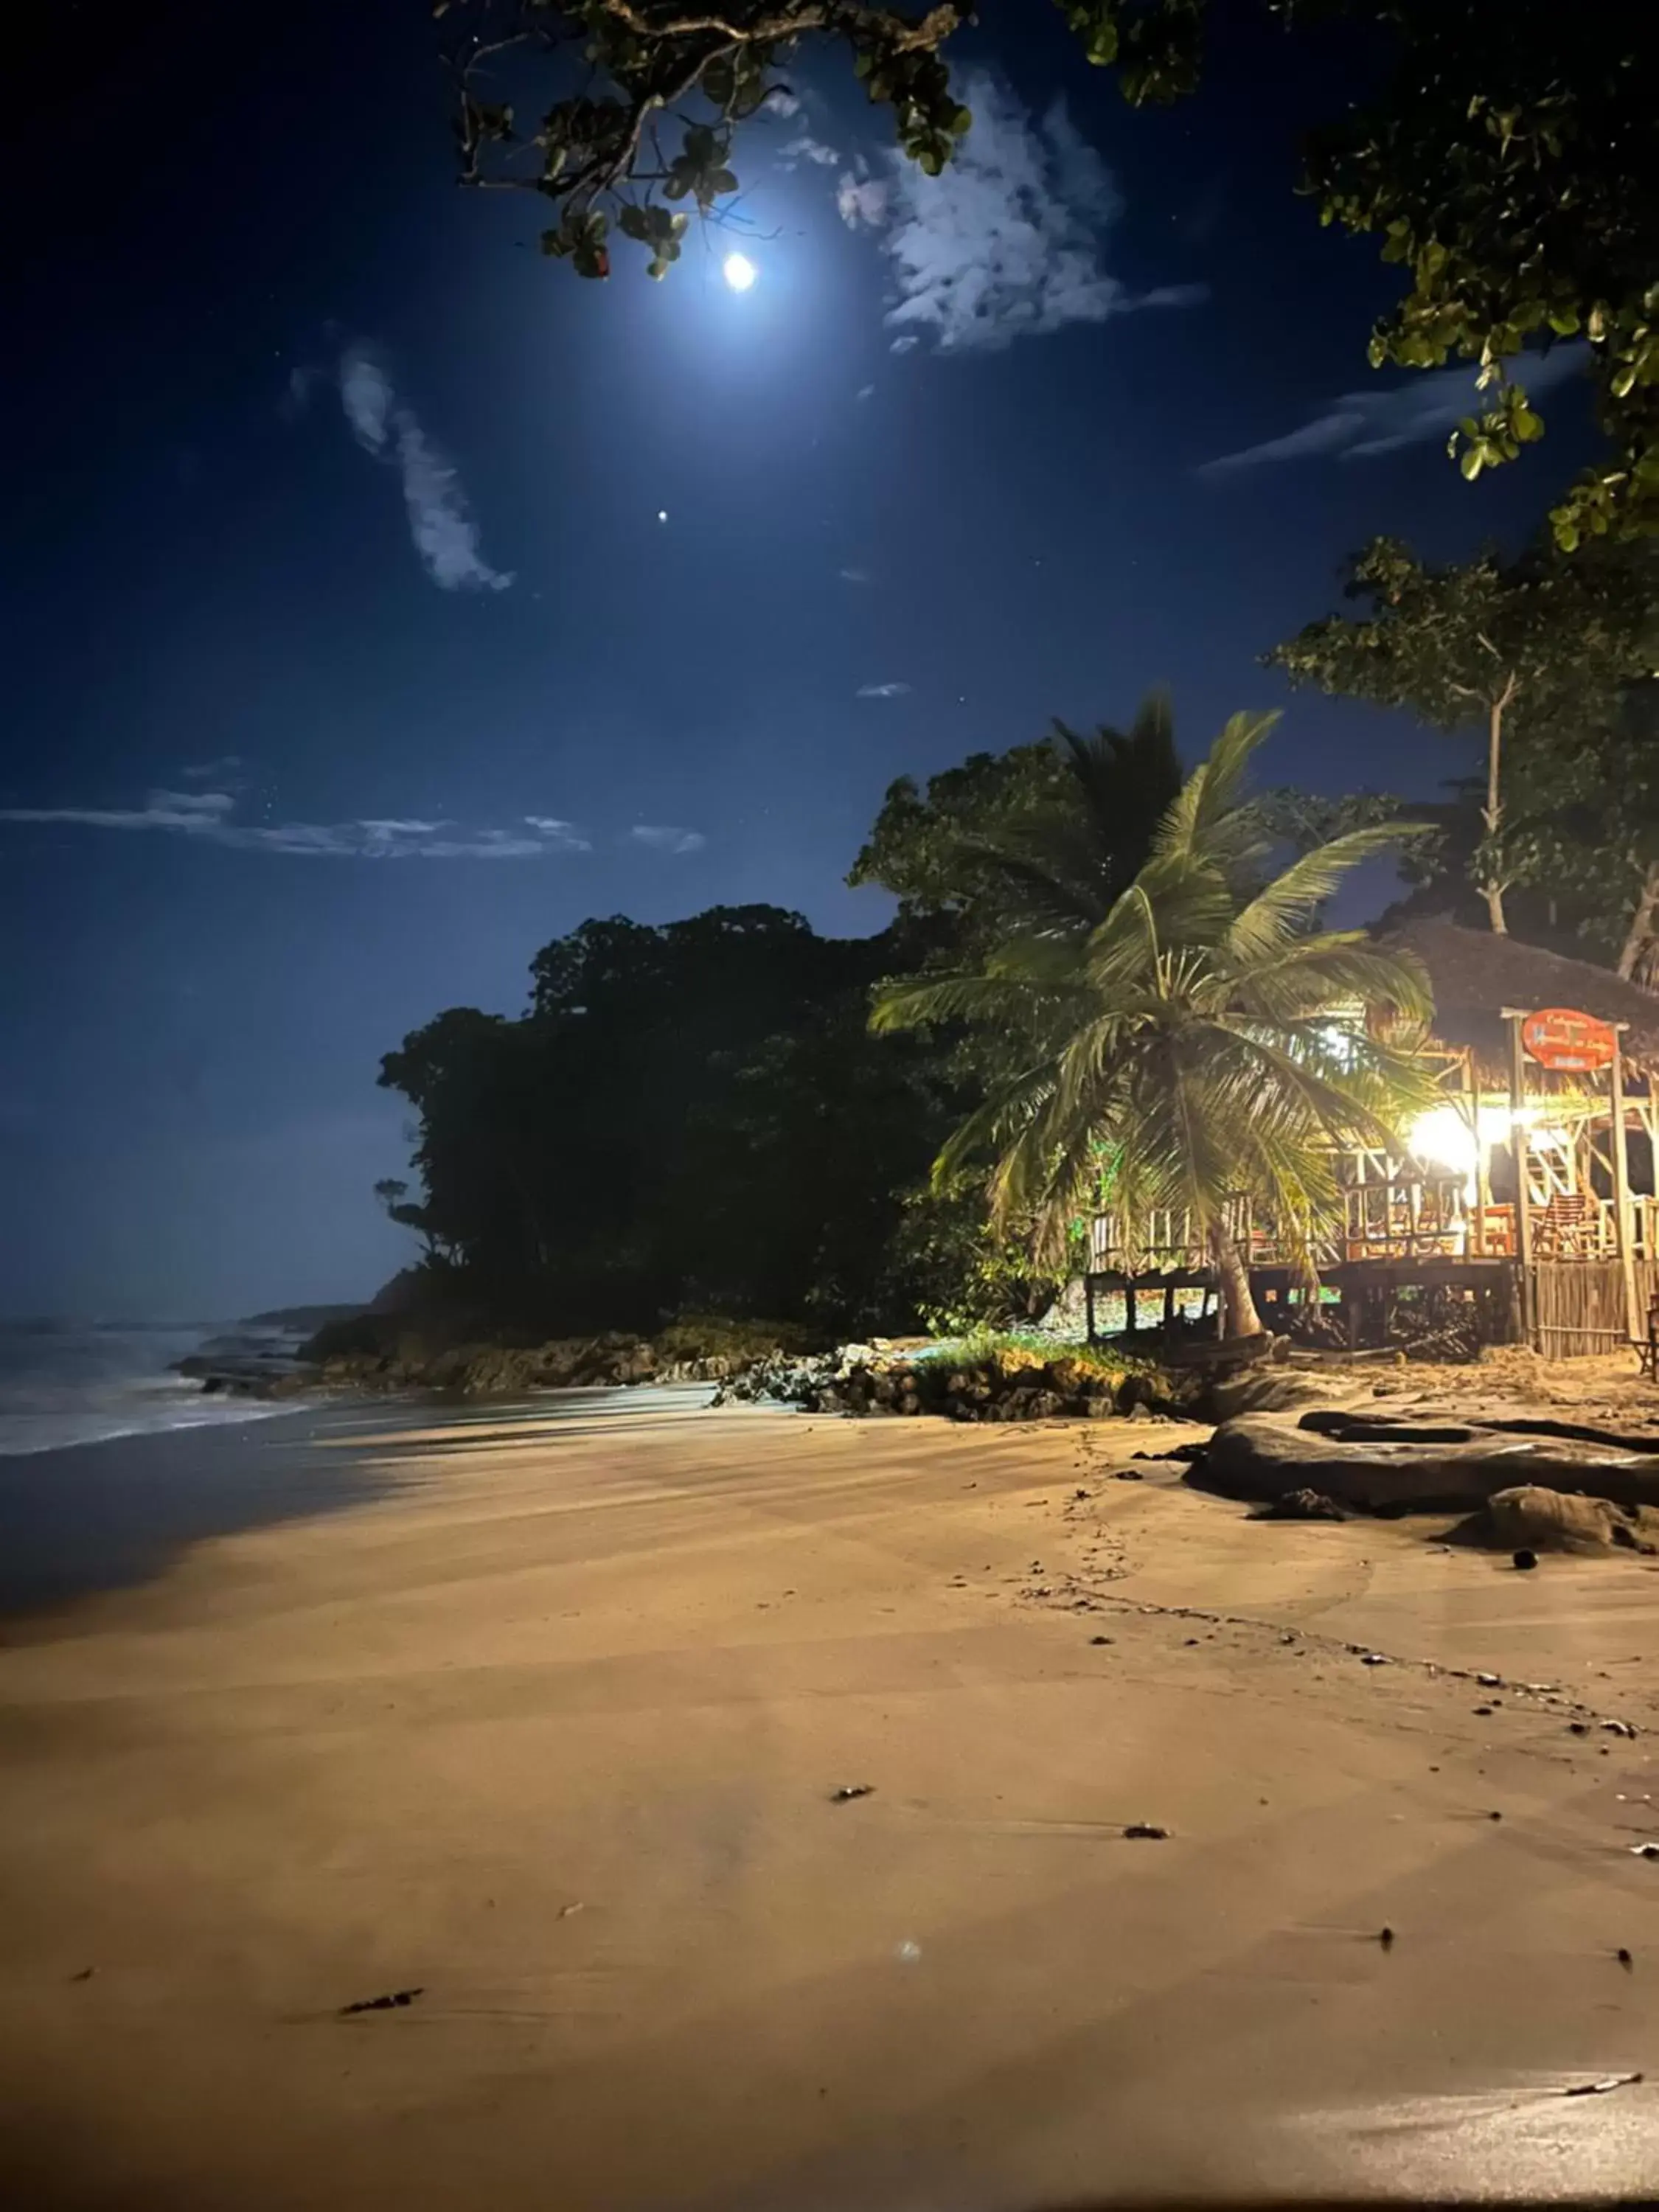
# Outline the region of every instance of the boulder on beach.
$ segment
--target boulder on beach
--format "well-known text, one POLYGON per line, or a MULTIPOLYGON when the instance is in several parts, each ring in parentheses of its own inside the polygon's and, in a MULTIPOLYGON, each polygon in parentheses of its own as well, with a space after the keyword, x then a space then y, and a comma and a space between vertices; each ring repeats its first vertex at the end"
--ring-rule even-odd
POLYGON ((1574 1494, 1528 1484, 1497 1492, 1454 1533, 1460 1539, 1503 1551, 1596 1553, 1617 1547, 1650 1555, 1659 1553, 1659 1510, 1652 1506, 1624 1506, 1601 1497, 1574 1494))

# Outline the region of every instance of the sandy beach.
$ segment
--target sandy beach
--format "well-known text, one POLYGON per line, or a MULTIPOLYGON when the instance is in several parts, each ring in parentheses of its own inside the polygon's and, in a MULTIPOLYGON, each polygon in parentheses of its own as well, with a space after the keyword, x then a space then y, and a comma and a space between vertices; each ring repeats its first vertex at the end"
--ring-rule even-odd
POLYGON ((1639 2195, 1659 2172, 1659 1869, 1632 1848, 1659 1832, 1650 1726, 1659 1723, 1659 1565, 1633 1556, 1546 1561, 1535 1574, 1438 1541, 1443 1523, 1261 1524, 1151 1459, 1183 1431, 1121 1422, 981 1428, 701 1409, 704 1393, 643 1390, 319 1439, 296 1462, 287 1517, 196 1534, 112 1589, 8 1618, 0 1650, 0 2196, 21 2205, 315 2208, 373 2196, 410 2208, 931 2208, 999 2212, 1145 2197, 1639 2195), (342 2007, 405 1990, 409 2004, 350 2014, 342 2007), (343 1500, 317 1508, 333 1454, 343 1500))

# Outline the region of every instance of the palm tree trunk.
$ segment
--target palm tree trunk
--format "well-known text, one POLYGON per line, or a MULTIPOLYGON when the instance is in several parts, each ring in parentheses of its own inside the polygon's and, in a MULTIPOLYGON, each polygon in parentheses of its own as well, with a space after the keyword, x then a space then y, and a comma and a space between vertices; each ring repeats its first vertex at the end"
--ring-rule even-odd
POLYGON ((1253 1299, 1246 1261, 1235 1237, 1221 1221, 1212 1224, 1208 1239, 1217 1273, 1224 1319, 1224 1334, 1228 1338, 1253 1336, 1263 1334, 1263 1326, 1253 1299))

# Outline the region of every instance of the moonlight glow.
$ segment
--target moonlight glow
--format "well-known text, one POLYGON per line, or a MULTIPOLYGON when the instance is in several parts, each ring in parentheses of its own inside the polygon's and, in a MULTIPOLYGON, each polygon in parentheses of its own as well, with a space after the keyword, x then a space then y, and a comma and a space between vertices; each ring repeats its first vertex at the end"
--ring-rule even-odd
POLYGON ((737 292, 745 292, 754 284, 758 272, 754 264, 742 253, 734 252, 727 256, 723 264, 723 276, 729 287, 737 292))

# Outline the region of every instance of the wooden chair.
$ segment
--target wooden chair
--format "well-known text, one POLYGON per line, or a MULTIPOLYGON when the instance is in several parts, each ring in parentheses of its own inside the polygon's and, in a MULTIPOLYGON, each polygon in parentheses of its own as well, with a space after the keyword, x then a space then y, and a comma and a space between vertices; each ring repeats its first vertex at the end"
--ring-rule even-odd
POLYGON ((1534 1229, 1535 1248, 1540 1256, 1559 1258, 1588 1257, 1593 1230, 1585 1200, 1582 1195, 1558 1195, 1550 1199, 1537 1218, 1534 1229))
POLYGON ((1634 1347, 1638 1352, 1640 1372, 1647 1380, 1659 1382, 1659 1293, 1656 1293, 1648 1308, 1645 1340, 1635 1339, 1634 1347))
POLYGON ((1482 1218, 1482 1239, 1485 1254, 1489 1256, 1514 1257, 1516 1250, 1516 1223, 1514 1206, 1505 1203, 1493 1203, 1486 1205, 1482 1218))

